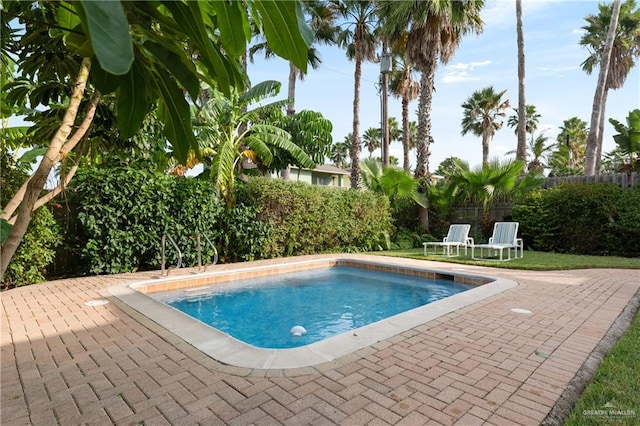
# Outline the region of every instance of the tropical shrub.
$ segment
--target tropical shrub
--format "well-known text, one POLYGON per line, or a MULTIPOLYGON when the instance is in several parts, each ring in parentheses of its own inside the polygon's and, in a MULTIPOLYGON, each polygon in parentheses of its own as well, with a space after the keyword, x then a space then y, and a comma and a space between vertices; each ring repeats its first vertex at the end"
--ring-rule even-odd
POLYGON ((423 242, 433 241, 435 239, 433 237, 427 234, 420 234, 414 230, 403 228, 398 228, 394 234, 391 243, 391 249, 410 249, 420 247, 422 247, 423 242))
POLYGON ((272 231, 268 223, 260 220, 260 213, 257 207, 238 204, 232 210, 224 212, 222 224, 223 227, 220 231, 219 241, 222 250, 220 254, 222 260, 227 262, 234 261, 249 261, 269 257, 267 249, 272 231))
POLYGON ((609 223, 611 234, 609 241, 612 247, 612 252, 615 248, 619 254, 626 256, 640 257, 640 219, 640 183, 621 192, 618 202, 617 216, 615 220, 609 223))
POLYGON ((521 233, 526 245, 536 250, 555 252, 597 255, 615 255, 632 256, 640 254, 637 242, 640 237, 640 186, 624 190, 614 184, 590 183, 586 184, 560 185, 547 190, 537 190, 524 197, 521 201, 513 206, 513 219, 520 222, 521 233))
MULTIPOLYGON (((224 202, 217 201, 215 184, 211 181, 165 175, 128 167, 124 168, 86 168, 80 171, 68 191, 68 217, 60 220, 65 223, 65 252, 60 257, 70 259, 57 274, 64 275, 103 274, 158 269, 161 263, 161 238, 163 234, 171 235, 182 252, 184 266, 196 266, 198 258, 196 248, 198 233, 206 234, 218 249, 221 261, 227 262, 323 252, 372 250, 387 246, 392 229, 389 201, 386 197, 365 192, 339 190, 264 178, 251 178, 239 193, 239 203, 227 212, 224 202)), ((201 235, 202 261, 207 264, 213 256, 213 252, 201 235)), ((177 264, 177 255, 171 244, 166 241, 167 266, 177 264)))
POLYGON ((271 231, 265 254, 266 257, 273 257, 337 251, 360 251, 378 249, 382 246, 392 231, 392 224, 389 201, 386 197, 368 192, 325 188, 302 183, 256 177, 249 179, 238 199, 245 204, 254 206, 259 212, 259 220, 268 223, 271 231))
POLYGON ((61 242, 60 230, 51 212, 47 207, 43 206, 34 212, 26 233, 12 261, 8 266, 2 282, 2 288, 9 288, 42 282, 46 280, 47 268, 55 258, 55 249, 61 242))
MULTIPOLYGON (((47 269, 55 257, 55 248, 60 244, 61 238, 59 228, 48 206, 43 206, 36 210, 33 215, 24 237, 2 279, 1 288, 9 288, 32 284, 44 281, 47 269)), ((0 146, 0 202, 4 205, 15 193, 27 177, 32 166, 31 161, 35 156, 26 154, 19 158, 14 157, 4 142, 0 146)), ((6 231, 10 229, 7 222, 3 220, 3 225, 7 226, 6 231)))
MULTIPOLYGON (((241 206, 228 214, 216 197, 217 192, 213 182, 189 178, 178 178, 168 175, 130 168, 88 169, 80 172, 69 191, 71 208, 65 240, 68 251, 67 255, 78 260, 63 273, 74 275, 112 273, 157 269, 161 264, 161 239, 164 234, 170 235, 183 253, 183 266, 197 266, 197 237, 201 232, 202 262, 209 263, 215 254, 203 235, 207 236, 218 250, 222 261, 231 261, 251 259, 261 256, 268 231, 267 227, 257 221, 255 210, 241 206)), ((177 264, 177 253, 168 240, 166 246, 167 266, 177 264)))
POLYGON ((71 203, 77 206, 78 229, 74 246, 79 260, 79 273, 89 273, 93 274, 126 272, 149 269, 160 266, 160 238, 164 232, 173 232, 169 217, 170 196, 174 188, 174 179, 167 175, 161 175, 141 170, 121 168, 89 168, 78 173, 71 190, 71 203))
POLYGON ((640 156, 640 108, 629 112, 626 121, 626 125, 614 119, 608 119, 618 133, 612 137, 616 143, 621 154, 626 157, 620 171, 625 172, 640 171, 640 166, 638 166, 638 159, 640 156))

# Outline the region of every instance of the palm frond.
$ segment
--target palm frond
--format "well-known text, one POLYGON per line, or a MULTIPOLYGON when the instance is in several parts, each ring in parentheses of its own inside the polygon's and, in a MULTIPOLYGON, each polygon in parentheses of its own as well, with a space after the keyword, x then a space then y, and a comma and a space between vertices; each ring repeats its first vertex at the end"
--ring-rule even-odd
POLYGON ((266 98, 276 96, 279 92, 281 87, 281 83, 277 81, 273 80, 266 80, 255 85, 250 88, 245 92, 239 96, 239 102, 242 104, 248 104, 261 101, 266 98))

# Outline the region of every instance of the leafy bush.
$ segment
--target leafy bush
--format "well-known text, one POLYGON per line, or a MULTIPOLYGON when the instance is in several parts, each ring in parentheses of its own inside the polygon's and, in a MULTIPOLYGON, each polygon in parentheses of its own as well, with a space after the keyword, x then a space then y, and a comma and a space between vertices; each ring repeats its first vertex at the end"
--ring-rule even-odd
POLYGON ((409 229, 404 228, 400 228, 396 230, 393 236, 392 243, 392 249, 410 249, 418 247, 422 247, 423 242, 431 241, 432 237, 428 235, 421 235, 418 233, 409 229))
POLYGON ((259 210, 253 206, 237 205, 230 211, 224 213, 223 229, 220 230, 221 259, 224 261, 250 261, 268 257, 266 250, 270 240, 271 233, 271 229, 268 223, 264 222, 259 219, 259 210))
POLYGON ((632 187, 621 192, 618 202, 617 211, 617 217, 613 222, 609 222, 609 227, 611 235, 608 241, 611 245, 611 250, 619 249, 618 253, 627 256, 640 257, 640 183, 632 187))
MULTIPOLYGON (((7 268, 1 284, 2 288, 11 288, 45 281, 46 270, 55 257, 55 248, 60 244, 61 238, 59 228, 47 206, 43 206, 34 212, 30 223, 21 243, 7 268)), ((16 160, 10 152, 4 143, 0 143, 0 203, 4 206, 27 179, 31 170, 32 164, 23 158, 16 160)), ((7 224, 7 234, 10 228, 7 224)))
POLYGON ((5 273, 2 284, 2 288, 9 288, 42 282, 46 280, 47 267, 55 258, 55 249, 61 242, 60 230, 51 212, 45 207, 41 207, 33 213, 31 221, 23 239, 5 273))
POLYGON ((639 250, 636 239, 640 236, 640 188, 636 187, 624 190, 613 184, 590 183, 586 184, 562 185, 550 189, 534 191, 513 207, 513 219, 520 222, 521 233, 526 244, 537 250, 568 253, 599 255, 637 255, 639 250))
MULTIPOLYGON (((172 236, 183 253, 183 266, 197 265, 197 231, 207 235, 218 248, 221 261, 226 262, 324 252, 369 250, 389 246, 387 241, 392 229, 388 198, 366 192, 339 190, 273 179, 255 178, 239 188, 238 205, 228 212, 217 200, 215 186, 211 181, 176 177, 128 168, 86 169, 78 173, 68 192, 70 209, 65 240, 68 256, 75 261, 58 274, 63 275, 102 274, 157 269, 161 262, 161 236, 166 233, 172 236)), ((166 265, 176 265, 178 256, 168 241, 166 265)), ((201 237, 203 263, 209 262, 214 253, 201 237)))
MULTIPOLYGON (((173 238, 183 254, 183 266, 197 266, 197 237, 201 232, 202 263, 212 262, 214 252, 203 235, 207 236, 218 250, 222 261, 248 260, 260 257, 269 232, 267 227, 256 220, 257 211, 240 205, 229 214, 217 200, 215 187, 212 182, 190 178, 177 178, 172 176, 127 168, 91 169, 79 172, 70 191, 71 210, 66 242, 71 257, 78 260, 73 269, 69 267, 60 274, 74 275, 112 273, 157 269, 161 266, 161 235, 168 234, 173 238)), ((166 246, 166 266, 177 265, 178 255, 168 240, 166 246)))
POLYGON ((72 202, 77 205, 77 217, 80 229, 75 242, 81 264, 79 272, 92 274, 125 272, 155 268, 160 264, 160 237, 165 232, 174 232, 169 216, 170 196, 174 189, 174 179, 170 176, 154 174, 146 171, 121 168, 100 169, 92 168, 79 172, 72 186, 72 202))
POLYGON ((359 251, 377 249, 384 244, 385 236, 390 234, 392 228, 389 202, 387 198, 363 191, 341 190, 310 185, 304 183, 262 178, 253 178, 248 181, 239 197, 239 201, 257 208, 259 220, 268 223, 271 230, 268 243, 265 248, 265 257, 274 257, 337 251, 359 251))

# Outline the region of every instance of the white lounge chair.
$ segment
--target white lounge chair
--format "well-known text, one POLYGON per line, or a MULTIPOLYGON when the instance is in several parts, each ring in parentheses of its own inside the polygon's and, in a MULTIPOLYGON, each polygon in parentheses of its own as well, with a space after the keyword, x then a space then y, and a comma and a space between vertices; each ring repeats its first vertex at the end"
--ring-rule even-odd
POLYGON ((434 254, 437 254, 437 247, 443 247, 443 254, 451 258, 451 248, 456 247, 456 256, 460 256, 460 247, 463 246, 465 251, 465 256, 467 253, 467 248, 473 246, 473 239, 468 236, 471 226, 468 224, 451 224, 447 235, 442 242, 427 242, 423 243, 424 251, 424 255, 427 256, 429 246, 434 246, 434 254))
POLYGON ((505 260, 503 254, 505 248, 507 252, 507 260, 511 260, 511 252, 513 249, 516 258, 523 257, 523 240, 517 237, 519 222, 496 222, 494 225, 493 234, 488 243, 475 245, 472 248, 472 258, 477 259, 475 255, 475 249, 480 248, 480 258, 483 258, 483 249, 487 249, 487 254, 499 252, 499 260, 505 260), (520 251, 520 256, 518 256, 518 248, 520 251))

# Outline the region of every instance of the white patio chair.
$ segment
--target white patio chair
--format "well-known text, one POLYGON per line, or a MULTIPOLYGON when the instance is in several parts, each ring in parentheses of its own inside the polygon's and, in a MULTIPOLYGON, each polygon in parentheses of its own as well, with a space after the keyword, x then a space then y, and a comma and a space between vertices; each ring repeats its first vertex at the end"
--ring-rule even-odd
POLYGON ((468 224, 451 224, 447 235, 442 242, 427 242, 423 243, 424 251, 424 255, 428 256, 428 246, 434 246, 434 254, 437 255, 438 247, 443 247, 443 254, 451 258, 451 248, 456 247, 456 256, 460 256, 460 246, 464 247, 465 255, 467 254, 467 248, 473 246, 473 238, 468 236, 471 226, 468 224))
POLYGON ((488 243, 475 245, 472 248, 472 259, 479 259, 483 258, 483 250, 487 248, 487 255, 489 256, 491 252, 495 253, 499 253, 499 260, 511 260, 511 252, 513 249, 516 258, 523 257, 523 240, 517 237, 519 222, 496 222, 494 225, 493 234, 488 243), (480 248, 480 257, 476 258, 475 253, 476 248, 480 248), (506 248, 507 254, 507 259, 504 259, 503 253, 506 248), (520 256, 518 256, 518 248, 520 251, 520 256))

